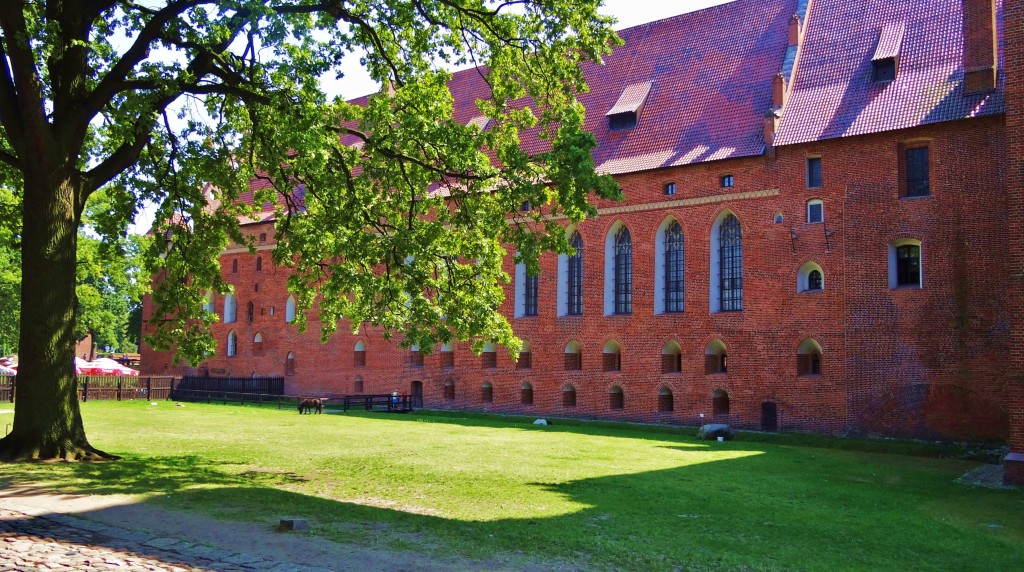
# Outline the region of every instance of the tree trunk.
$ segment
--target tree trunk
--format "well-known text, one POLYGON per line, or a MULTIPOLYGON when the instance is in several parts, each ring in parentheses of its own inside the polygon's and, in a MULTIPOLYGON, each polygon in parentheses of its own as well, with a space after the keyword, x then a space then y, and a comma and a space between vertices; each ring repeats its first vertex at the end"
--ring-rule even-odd
POLYGON ((74 365, 74 328, 77 232, 81 209, 77 202, 76 178, 65 173, 51 172, 26 173, 22 241, 22 277, 19 367, 15 390, 15 414, 12 432, 0 441, 0 458, 7 460, 50 459, 77 460, 100 460, 117 458, 91 447, 86 438, 77 397, 77 381, 74 365))

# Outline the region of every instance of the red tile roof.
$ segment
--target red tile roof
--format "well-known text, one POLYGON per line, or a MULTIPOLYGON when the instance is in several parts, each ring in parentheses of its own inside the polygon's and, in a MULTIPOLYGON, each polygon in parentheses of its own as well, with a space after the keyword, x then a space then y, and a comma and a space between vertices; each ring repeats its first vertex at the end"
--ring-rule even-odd
MULTIPOLYGON (((797 69, 775 141, 777 146, 907 128, 932 123, 1004 113, 1004 105, 1001 76, 999 89, 988 94, 964 95, 962 0, 815 0, 810 9, 797 69), (897 37, 902 38, 897 78, 889 83, 873 83, 872 78, 872 59, 878 52, 890 52, 897 37), (896 34, 901 24, 905 31, 901 36, 896 34)), ((1002 0, 997 0, 998 19, 1001 23, 1002 0)))
MULTIPOLYGON (((738 0, 725 4, 622 30, 623 44, 600 65, 587 63, 583 70, 591 91, 579 96, 587 111, 585 128, 595 134, 598 144, 593 154, 599 171, 615 174, 763 154, 763 118, 771 104, 773 79, 781 70, 793 72, 790 92, 775 139, 778 146, 896 129, 1004 112, 1002 87, 991 94, 963 95, 962 0, 815 0, 808 13, 806 0, 738 0), (896 80, 886 84, 872 82, 872 59, 900 56, 896 80), (803 40, 795 70, 793 49, 788 47, 789 20, 794 13, 805 17, 803 40), (609 131, 607 114, 640 109, 636 127, 609 131)), ((490 96, 480 68, 456 71, 448 85, 454 99, 454 121, 487 128, 475 101, 490 96)), ((544 151, 549 143, 523 132, 522 145, 530 154, 544 151)), ((268 185, 259 179, 249 186, 253 190, 268 185)), ((344 143, 355 145, 361 140, 346 135, 344 143)), ((997 0, 999 24, 1004 0, 997 0)), ((365 105, 366 97, 350 102, 365 105)))
POLYGON ((622 30, 618 33, 626 43, 605 59, 605 66, 587 65, 584 70, 591 92, 580 97, 587 110, 586 128, 595 134, 599 145, 593 154, 599 171, 616 174, 736 157, 759 155, 763 152, 763 115, 771 103, 772 79, 782 67, 787 47, 788 22, 797 5, 796 0, 739 0, 729 3, 622 30), (627 87, 647 83, 652 84, 635 128, 609 132, 607 115, 627 87))

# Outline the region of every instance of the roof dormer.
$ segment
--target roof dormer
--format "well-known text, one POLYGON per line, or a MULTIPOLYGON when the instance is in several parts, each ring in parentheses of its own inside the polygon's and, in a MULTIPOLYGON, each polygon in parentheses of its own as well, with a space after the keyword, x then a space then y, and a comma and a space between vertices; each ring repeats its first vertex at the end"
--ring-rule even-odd
POLYGON ((902 22, 885 24, 881 31, 876 49, 872 59, 872 81, 879 83, 886 83, 895 80, 898 72, 900 54, 906 25, 902 22))
POLYGON ((491 120, 487 116, 481 115, 472 118, 465 124, 468 126, 474 126, 481 131, 486 131, 490 126, 491 120))
POLYGON ((640 114, 652 87, 652 82, 645 82, 630 85, 624 88, 616 103, 606 114, 608 121, 608 127, 610 131, 630 129, 637 125, 640 114))

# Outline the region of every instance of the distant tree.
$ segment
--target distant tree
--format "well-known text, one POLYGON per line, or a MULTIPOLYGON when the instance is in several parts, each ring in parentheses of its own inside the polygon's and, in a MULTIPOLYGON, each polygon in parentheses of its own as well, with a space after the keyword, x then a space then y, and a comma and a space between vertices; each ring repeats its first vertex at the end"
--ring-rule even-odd
POLYGON ((147 270, 162 277, 153 295, 158 328, 151 341, 196 361, 215 349, 207 331, 213 316, 202 311, 203 289, 225 292, 216 260, 229 239, 244 243, 237 218, 255 210, 237 199, 255 176, 270 183, 252 199, 256 210, 282 197, 287 206, 278 210, 276 263, 295 265, 289 284, 303 310, 317 307, 325 337, 344 319, 375 324, 425 348, 452 339, 492 340, 518 348, 508 322, 496 311, 502 299, 504 244, 511 244, 533 271, 540 251, 569 249, 555 220, 517 212, 524 200, 575 222, 593 211, 587 196, 619 197, 611 177, 596 175, 591 155, 596 140, 583 130, 584 110, 575 95, 585 89, 580 63, 599 60, 617 40, 607 18, 596 15, 598 0, 172 0, 157 3, 128 0, 5 0, 0 6, 0 180, 15 189, 22 215, 20 366, 13 431, 0 442, 0 455, 9 458, 105 458, 86 439, 75 394, 73 366, 76 254, 83 209, 91 193, 110 185, 110 216, 95 228, 103 238, 122 236, 142 203, 157 202, 157 239, 147 252, 147 270), (317 80, 356 50, 372 78, 388 88, 359 105, 327 100, 317 80), (453 121, 453 102, 442 66, 478 63, 487 88, 476 106, 491 122, 486 129, 453 121), (546 140, 547 146, 529 154, 520 147, 520 136, 546 140))
POLYGON ((96 237, 92 229, 111 213, 107 193, 101 190, 91 195, 83 217, 84 227, 79 231, 78 242, 76 287, 75 338, 81 339, 91 332, 97 348, 113 347, 118 351, 126 351, 129 346, 137 349, 137 342, 129 344, 129 320, 134 307, 139 307, 142 293, 148 289, 149 277, 143 270, 142 251, 148 239, 139 235, 107 236, 105 240, 96 237))
POLYGON ((12 353, 17 349, 20 313, 21 276, 20 235, 20 198, 8 189, 0 187, 0 353, 12 353))

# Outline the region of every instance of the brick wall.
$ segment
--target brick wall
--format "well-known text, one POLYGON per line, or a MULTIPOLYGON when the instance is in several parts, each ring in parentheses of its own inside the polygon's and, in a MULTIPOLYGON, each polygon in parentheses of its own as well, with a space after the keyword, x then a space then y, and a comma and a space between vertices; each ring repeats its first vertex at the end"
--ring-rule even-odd
MULTIPOLYGON (((310 395, 354 394, 356 376, 362 377, 364 393, 413 391, 414 382, 421 382, 425 406, 694 424, 713 417, 712 395, 719 389, 728 393, 731 411, 721 418, 741 427, 760 428, 764 402, 775 403, 780 429, 831 433, 854 432, 963 439, 1006 438, 1008 427, 1003 400, 1010 376, 1010 293, 998 283, 1008 270, 1003 118, 987 118, 777 149, 774 157, 736 159, 620 176, 626 203, 598 202, 602 215, 581 225, 585 256, 584 316, 556 316, 556 255, 546 254, 541 261, 538 316, 512 319, 515 331, 532 346, 531 369, 517 369, 508 353, 499 349, 496 369, 486 369, 464 344, 455 346, 453 368, 442 368, 437 348, 419 368, 409 364, 408 355, 371 329, 354 336, 344 323, 327 344, 320 344, 316 319, 302 336, 284 320, 286 269, 275 268, 264 251, 262 272, 255 271, 255 257, 239 249, 223 255, 224 278, 237 286, 238 322, 213 326, 220 352, 206 363, 213 374, 283 374, 287 352, 295 352, 295 373, 286 379, 286 393, 310 395), (711 229, 725 209, 736 215, 743 228, 743 311, 709 313, 711 229), (654 315, 655 233, 668 216, 679 222, 685 235, 685 313, 654 315), (633 244, 633 314, 604 317, 604 242, 618 221, 630 228, 633 244), (899 148, 908 141, 930 142, 933 196, 911 199, 899 198, 899 148), (924 288, 892 291, 888 285, 888 244, 904 237, 922 241, 924 288), (822 347, 822 375, 797 376, 797 348, 810 337, 822 347), (811 260, 823 268, 825 288, 819 292, 797 292, 797 270, 811 260), (704 348, 720 339, 728 353, 728 373, 704 374, 704 348), (661 350, 670 339, 682 349, 682 372, 662 373, 661 350), (622 346, 621 371, 603 371, 602 350, 610 339, 622 346), (822 157, 823 187, 806 189, 806 156, 822 157), (572 340, 582 345, 582 371, 565 371, 564 348, 572 340), (806 201, 824 200, 825 224, 806 224, 806 201), (239 333, 238 357, 223 357, 227 336, 232 329, 239 333), (366 367, 354 367, 353 348, 360 339, 366 344, 366 367), (672 391, 673 412, 658 411, 659 393, 664 387, 672 391), (576 388, 576 407, 563 407, 562 391, 568 383, 576 388), (615 386, 623 389, 623 408, 612 408, 610 394, 615 386), (256 332, 263 334, 263 351, 254 356, 251 342, 256 332), (533 404, 521 404, 523 383, 532 386, 533 404), (482 401, 482 383, 493 386, 493 402, 482 401), (734 188, 720 188, 723 174, 734 175, 734 188), (662 195, 666 182, 676 182, 675 196, 662 195), (454 383, 454 399, 445 399, 445 381, 454 383), (254 301, 254 322, 248 323, 244 308, 254 301)), ((167 356, 144 350, 145 372, 176 371, 167 356)), ((514 315, 511 284, 503 313, 514 315)), ((274 234, 264 225, 252 225, 245 232, 274 234)), ((511 259, 505 269, 514 276, 511 259)))
POLYGON ((1005 464, 1007 481, 1024 485, 1024 5, 1020 2, 1005 2, 1003 7, 1004 59, 1006 71, 1005 95, 1007 104, 1006 119, 1006 147, 1007 151, 1006 178, 1008 207, 1009 263, 1008 299, 1007 306, 1010 313, 1010 366, 1015 373, 1005 399, 1010 413, 1011 432, 1010 439, 1012 453, 1005 464))

